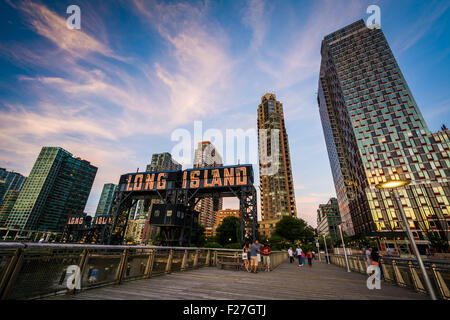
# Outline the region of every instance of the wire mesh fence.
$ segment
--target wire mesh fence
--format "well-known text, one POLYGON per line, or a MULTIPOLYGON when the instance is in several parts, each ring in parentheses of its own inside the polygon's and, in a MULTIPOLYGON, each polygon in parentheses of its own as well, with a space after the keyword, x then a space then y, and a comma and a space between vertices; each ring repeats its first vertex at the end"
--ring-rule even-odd
MULTIPOLYGON (((185 271, 207 266, 216 266, 218 261, 217 256, 222 254, 240 256, 241 250, 227 249, 142 246, 118 246, 96 245, 66 244, 11 243, 0 243, 0 299, 34 299, 57 294, 72 294, 82 290, 134 280, 147 278, 173 272, 185 271)), ((278 265, 288 256, 284 253, 273 252, 272 263, 278 265)))
MULTIPOLYGON (((382 279, 387 282, 398 286, 408 288, 423 293, 427 294, 424 278, 420 269, 417 261, 413 259, 386 257, 380 258, 380 264, 382 275, 382 279)), ((441 299, 450 300, 450 261, 436 260, 425 260, 424 263, 427 274, 431 282, 431 286, 441 299)), ((347 257, 349 268, 352 271, 367 274, 368 263, 365 256, 361 255, 351 255, 347 257)), ((329 254, 330 262, 344 268, 347 267, 345 256, 337 254, 329 254)))

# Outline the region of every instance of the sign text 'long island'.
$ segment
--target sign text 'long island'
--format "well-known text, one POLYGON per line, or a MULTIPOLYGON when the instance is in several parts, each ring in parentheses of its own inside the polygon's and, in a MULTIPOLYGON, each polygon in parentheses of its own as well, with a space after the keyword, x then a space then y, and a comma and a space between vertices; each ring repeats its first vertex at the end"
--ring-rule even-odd
POLYGON ((128 173, 121 176, 119 184, 120 191, 142 191, 167 190, 175 189, 218 188, 244 186, 249 186, 253 185, 253 172, 251 164, 247 165, 241 165, 218 167, 195 168, 182 171, 168 171, 128 173))

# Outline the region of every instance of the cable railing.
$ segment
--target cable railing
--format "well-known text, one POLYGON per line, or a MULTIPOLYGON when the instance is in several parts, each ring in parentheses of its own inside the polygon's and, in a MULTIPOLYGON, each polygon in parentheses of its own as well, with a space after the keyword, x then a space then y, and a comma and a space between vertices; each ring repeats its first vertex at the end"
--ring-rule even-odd
MULTIPOLYGON (((424 294, 427 294, 425 283, 417 261, 416 259, 410 258, 387 257, 383 256, 380 260, 382 271, 384 281, 402 287, 408 288, 424 294)), ((450 261, 442 260, 427 259, 423 260, 428 276, 431 280, 431 284, 435 292, 438 292, 441 299, 450 300, 450 261)), ((367 274, 367 269, 369 265, 364 255, 347 255, 350 270, 356 272, 367 274)), ((329 254, 330 262, 343 268, 347 268, 344 254, 329 254)))
MULTIPOLYGON (((225 256, 241 257, 242 250, 214 248, 174 247, 148 246, 109 245, 32 243, 19 243, 0 243, 0 299, 4 300, 19 299, 36 299, 59 294, 74 294, 80 291, 107 285, 115 285, 134 280, 145 279, 174 272, 180 272, 208 266, 220 266, 220 257, 225 256)), ((271 255, 271 269, 277 267, 283 260, 287 259, 287 253, 274 251, 271 255)))

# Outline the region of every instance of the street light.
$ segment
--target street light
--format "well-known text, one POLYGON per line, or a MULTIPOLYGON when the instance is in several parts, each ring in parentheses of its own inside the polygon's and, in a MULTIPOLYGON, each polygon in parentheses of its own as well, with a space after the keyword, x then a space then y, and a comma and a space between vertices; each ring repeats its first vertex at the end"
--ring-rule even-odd
POLYGON ((326 255, 327 264, 330 264, 328 254, 326 241, 325 234, 323 234, 324 241, 325 245, 326 255))
POLYGON ((351 272, 349 266, 348 259, 347 255, 344 241, 342 231, 341 224, 338 225, 340 232, 341 239, 343 246, 343 247, 346 263, 347 268, 347 272, 351 272))
POLYGON ((409 223, 403 210, 402 205, 397 192, 396 188, 403 187, 409 184, 411 182, 408 180, 392 180, 376 185, 376 189, 388 189, 391 195, 395 200, 399 209, 403 222, 405 226, 407 235, 410 242, 412 246, 420 268, 429 294, 432 300, 437 300, 435 293, 431 285, 431 283, 419 252, 414 238, 410 228, 409 223))

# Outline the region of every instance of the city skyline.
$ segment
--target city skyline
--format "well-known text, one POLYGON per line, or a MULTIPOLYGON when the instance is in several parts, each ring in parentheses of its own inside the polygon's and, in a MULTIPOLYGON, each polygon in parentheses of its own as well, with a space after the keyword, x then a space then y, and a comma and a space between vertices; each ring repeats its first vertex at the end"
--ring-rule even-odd
MULTIPOLYGON (((153 153, 169 152, 176 142, 170 141, 170 133, 177 128, 192 130, 194 120, 203 120, 204 129, 256 128, 255 107, 264 93, 273 91, 284 106, 286 128, 289 135, 296 203, 299 216, 315 227, 317 206, 336 196, 317 106, 316 95, 320 64, 320 44, 324 36, 362 18, 367 19, 366 9, 372 2, 283 2, 283 6, 265 1, 252 1, 240 3, 204 3, 200 2, 167 4, 160 2, 115 2, 108 9, 99 2, 79 2, 83 18, 80 32, 64 30, 66 4, 49 2, 27 6, 17 1, 0 3, 3 34, 0 50, 0 66, 4 72, 0 79, 0 116, 3 120, 0 129, 0 166, 28 176, 41 147, 45 145, 59 146, 74 153, 99 168, 86 209, 89 214, 94 215, 104 183, 117 183, 121 174, 145 167, 153 153), (69 34, 84 43, 66 41, 69 34), (273 17, 270 25, 261 22, 273 17)), ((450 117, 449 81, 445 72, 450 66, 448 41, 444 39, 449 30, 447 3, 396 2, 376 1, 381 9, 381 26, 430 130, 437 131, 450 117)))

